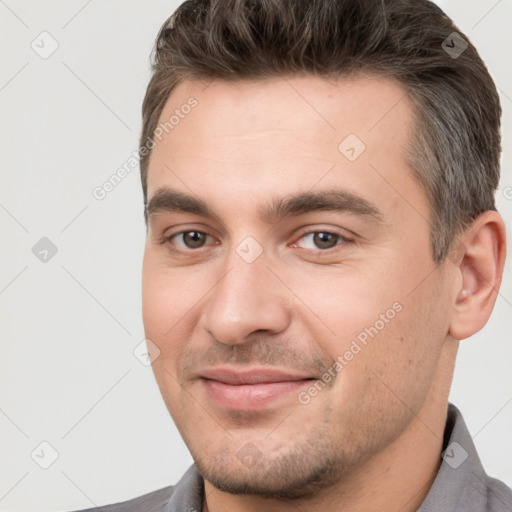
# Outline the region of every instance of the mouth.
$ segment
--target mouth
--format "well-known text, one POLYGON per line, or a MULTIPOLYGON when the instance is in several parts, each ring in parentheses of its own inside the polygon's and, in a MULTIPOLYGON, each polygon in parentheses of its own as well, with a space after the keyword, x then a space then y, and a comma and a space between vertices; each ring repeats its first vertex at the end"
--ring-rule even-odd
POLYGON ((297 395, 301 389, 311 384, 315 378, 290 372, 258 368, 242 371, 224 367, 208 369, 202 372, 199 377, 207 395, 215 404, 224 409, 242 411, 254 411, 267 408, 277 403, 296 400, 297 395))

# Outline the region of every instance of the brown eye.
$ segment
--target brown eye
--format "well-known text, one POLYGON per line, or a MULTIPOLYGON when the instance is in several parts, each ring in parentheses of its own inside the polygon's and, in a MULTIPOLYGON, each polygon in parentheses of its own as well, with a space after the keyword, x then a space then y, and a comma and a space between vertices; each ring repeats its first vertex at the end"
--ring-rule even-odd
POLYGON ((314 233, 313 241, 319 249, 328 249, 336 245, 339 238, 339 236, 331 233, 323 232, 314 233))
POLYGON ((305 249, 320 250, 328 250, 338 245, 347 240, 342 236, 335 233, 320 231, 310 232, 303 235, 300 240, 304 241, 299 246, 305 249))
POLYGON ((186 249, 197 249, 202 247, 205 243, 209 235, 203 232, 191 230, 192 231, 184 231, 170 236, 168 240, 171 242, 175 239, 177 244, 182 247, 186 249))

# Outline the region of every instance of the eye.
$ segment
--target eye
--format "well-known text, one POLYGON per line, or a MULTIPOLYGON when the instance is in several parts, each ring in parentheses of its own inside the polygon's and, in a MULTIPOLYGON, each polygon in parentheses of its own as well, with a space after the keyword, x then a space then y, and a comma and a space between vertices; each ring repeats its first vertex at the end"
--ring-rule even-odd
POLYGON ((171 244, 175 243, 182 248, 187 249, 198 249, 204 246, 208 238, 214 239, 206 233, 200 231, 192 230, 187 231, 183 231, 169 236, 167 239, 171 244))
MULTIPOLYGON (((305 241, 298 246, 302 248, 313 250, 327 250, 337 246, 344 242, 348 242, 348 239, 339 234, 325 231, 315 231, 313 232, 305 233, 298 239, 305 241)), ((298 245, 297 243, 293 245, 298 245)))

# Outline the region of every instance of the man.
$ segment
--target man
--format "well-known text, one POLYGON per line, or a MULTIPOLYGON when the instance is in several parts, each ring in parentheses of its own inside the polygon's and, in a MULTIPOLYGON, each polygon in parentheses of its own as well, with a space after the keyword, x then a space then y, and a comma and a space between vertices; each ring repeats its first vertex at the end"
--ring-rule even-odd
POLYGON ((499 178, 500 106, 496 88, 475 49, 438 7, 426 0, 198 0, 185 2, 161 29, 156 42, 153 75, 144 100, 140 157, 148 230, 143 272, 143 318, 155 376, 166 404, 195 462, 179 483, 127 502, 100 508, 106 511, 357 511, 512 511, 512 490, 485 474, 461 415, 447 400, 459 342, 482 329, 491 314, 501 281, 505 257, 505 227, 493 201, 499 178))

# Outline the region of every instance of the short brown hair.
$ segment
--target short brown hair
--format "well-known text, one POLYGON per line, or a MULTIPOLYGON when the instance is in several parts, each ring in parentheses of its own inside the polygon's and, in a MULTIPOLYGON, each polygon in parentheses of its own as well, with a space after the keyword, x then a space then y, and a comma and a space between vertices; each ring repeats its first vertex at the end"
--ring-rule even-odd
POLYGON ((501 142, 500 137, 501 107, 496 87, 477 51, 439 7, 427 0, 188 0, 183 3, 163 25, 157 37, 152 60, 152 74, 142 107, 143 123, 140 146, 146 148, 140 159, 141 174, 145 203, 147 199, 147 173, 150 156, 146 142, 152 138, 167 99, 176 85, 185 79, 240 81, 306 73, 327 78, 336 78, 359 72, 368 72, 397 79, 406 89, 415 107, 415 126, 407 156, 430 202, 433 259, 438 263, 445 258, 456 235, 482 212, 496 209, 494 195, 499 183, 501 142))

